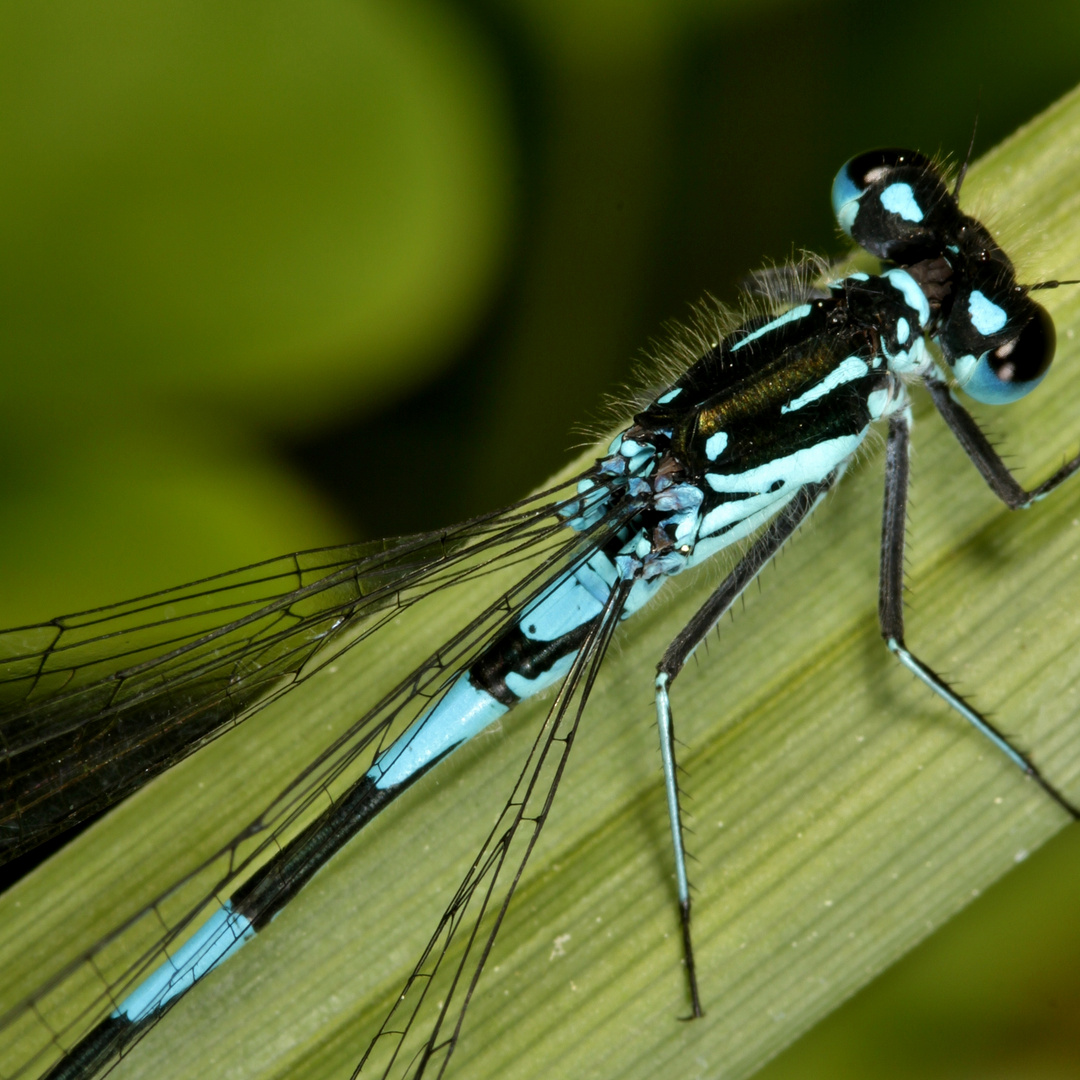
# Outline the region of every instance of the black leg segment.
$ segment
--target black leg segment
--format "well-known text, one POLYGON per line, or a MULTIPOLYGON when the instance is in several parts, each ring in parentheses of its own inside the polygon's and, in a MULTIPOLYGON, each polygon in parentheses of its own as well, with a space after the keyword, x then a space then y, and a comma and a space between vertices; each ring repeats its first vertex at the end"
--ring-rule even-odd
MULTIPOLYGON (((888 647, 898 660, 986 737, 1037 783, 1074 818, 1080 819, 1080 811, 1049 783, 1025 754, 1015 747, 991 722, 950 687, 936 672, 907 649, 904 639, 903 595, 903 568, 910 448, 910 412, 906 409, 890 418, 887 446, 879 593, 879 619, 882 634, 888 647)), ((1026 493, 1010 474, 967 413, 948 397, 954 412, 947 415, 939 402, 939 407, 980 471, 1007 505, 1017 508, 1027 505, 1043 488, 1026 493), (1019 500, 1012 503, 1005 493, 1009 489, 1019 493, 1019 500), (967 442, 957 433, 960 426, 969 437, 973 431, 976 437, 967 442), (980 446, 979 456, 971 448, 972 444, 980 446)), ((1076 469, 1074 462, 1073 469, 1056 479, 1054 486, 1076 469)))
POLYGON ((990 488, 1011 509, 1022 509, 1043 498, 1080 469, 1080 454, 1061 467, 1046 481, 1029 491, 1018 482, 989 441, 974 419, 953 396, 948 386, 938 379, 926 378, 924 383, 935 405, 954 435, 990 488))

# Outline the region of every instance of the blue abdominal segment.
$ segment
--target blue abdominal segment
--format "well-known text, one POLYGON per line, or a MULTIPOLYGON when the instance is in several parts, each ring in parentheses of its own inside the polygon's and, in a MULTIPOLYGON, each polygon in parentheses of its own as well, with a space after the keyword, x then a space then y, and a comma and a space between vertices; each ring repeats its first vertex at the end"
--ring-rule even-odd
POLYGON ((156 1013, 230 956, 255 935, 255 929, 247 918, 233 911, 227 902, 170 958, 163 963, 114 1010, 113 1016, 137 1023, 156 1013))
POLYGON ((463 743, 508 712, 508 707, 496 700, 487 692, 472 685, 467 672, 457 678, 451 688, 429 713, 419 718, 380 756, 367 775, 377 788, 390 789, 406 785, 463 743))
POLYGON ((415 721, 378 759, 366 775, 378 789, 393 789, 409 784, 438 761, 506 714, 517 701, 533 696, 560 680, 571 666, 580 632, 601 614, 617 575, 614 566, 603 552, 596 552, 584 564, 560 577, 520 615, 515 629, 491 647, 468 672, 463 673, 435 706, 415 721))

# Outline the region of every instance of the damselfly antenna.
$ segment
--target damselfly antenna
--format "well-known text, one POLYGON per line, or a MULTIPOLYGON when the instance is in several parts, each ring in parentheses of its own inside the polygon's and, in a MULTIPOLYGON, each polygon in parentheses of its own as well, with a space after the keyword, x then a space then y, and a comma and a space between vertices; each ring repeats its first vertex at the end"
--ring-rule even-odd
POLYGON ((973 124, 972 132, 965 158, 961 166, 954 188, 952 195, 954 200, 958 202, 962 184, 964 180, 973 156, 973 151, 977 133, 978 125, 978 110, 977 108, 973 124))
POLYGON ((1073 279, 1071 280, 1050 280, 1027 285, 1021 285, 1020 288, 1026 292, 1041 290, 1054 289, 1063 286, 1080 284, 1080 279, 1073 279))

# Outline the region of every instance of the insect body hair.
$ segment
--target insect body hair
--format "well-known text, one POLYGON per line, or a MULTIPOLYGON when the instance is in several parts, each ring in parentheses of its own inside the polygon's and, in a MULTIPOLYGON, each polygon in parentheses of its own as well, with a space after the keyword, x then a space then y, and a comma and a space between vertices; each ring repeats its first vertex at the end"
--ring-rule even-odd
POLYGON ((725 305, 709 294, 691 306, 688 319, 665 322, 663 336, 651 340, 636 360, 629 381, 603 398, 597 418, 575 429, 591 444, 604 439, 652 401, 704 355, 716 347, 732 332, 752 319, 774 317, 812 297, 822 295, 825 283, 831 278, 829 261, 811 253, 801 251, 797 259, 769 265, 745 278, 737 306, 725 305))

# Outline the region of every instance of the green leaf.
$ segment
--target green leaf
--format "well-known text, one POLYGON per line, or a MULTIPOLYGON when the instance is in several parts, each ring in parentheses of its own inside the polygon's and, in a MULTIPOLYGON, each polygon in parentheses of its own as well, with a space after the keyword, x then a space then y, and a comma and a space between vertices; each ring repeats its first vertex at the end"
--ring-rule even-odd
MULTIPOLYGON (((450 1076, 738 1077, 749 1074, 1066 824, 1062 810, 886 655, 875 622, 882 455, 876 447, 864 456, 711 645, 675 684, 674 703, 690 820, 697 959, 707 1015, 695 1023, 678 1023, 687 1006, 651 696, 651 673, 663 648, 720 577, 714 566, 676 583, 621 631, 601 676, 552 812, 469 1012, 450 1076)), ((348 1073, 396 995, 507 792, 548 702, 532 702, 511 713, 502 730, 479 738, 410 791, 329 866, 265 933, 180 1002, 113 1075, 125 1077, 337 1077, 348 1073)), ((999 721, 1061 790, 1080 800, 1080 562, 1080 485, 1073 483, 1024 514, 1002 510, 926 402, 919 400, 910 533, 908 643, 999 721)), ((0 962, 6 1007, 229 836, 308 756, 478 603, 448 591, 425 604, 426 626, 385 633, 143 791, 0 900, 0 962)), ((1080 145, 1080 94, 1073 93, 979 163, 968 180, 964 200, 997 229, 1028 279, 1080 277, 1080 197, 1074 148, 1080 145)), ((1059 328, 1059 359, 1041 390, 1004 413, 979 412, 1032 484, 1076 450, 1070 376, 1076 369, 1080 290, 1043 293, 1059 328)))

